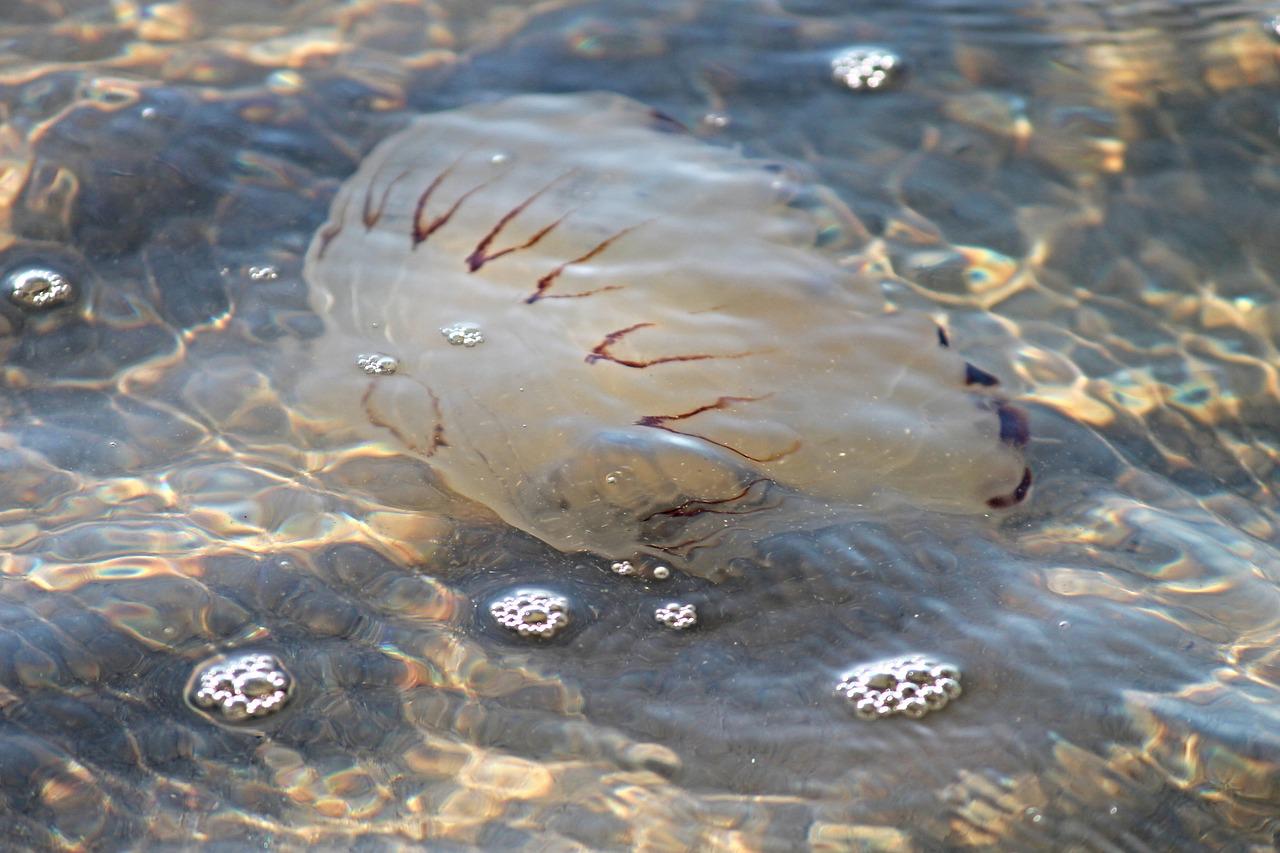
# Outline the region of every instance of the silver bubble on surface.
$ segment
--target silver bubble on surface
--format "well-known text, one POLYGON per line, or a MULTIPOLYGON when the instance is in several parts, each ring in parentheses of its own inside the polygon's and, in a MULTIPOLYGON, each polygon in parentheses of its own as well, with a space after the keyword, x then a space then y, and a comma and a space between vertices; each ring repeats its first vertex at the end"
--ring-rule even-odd
POLYGON ((270 265, 256 266, 249 266, 249 278, 254 281, 273 281, 279 278, 279 270, 275 267, 270 265))
POLYGON ((26 310, 43 310, 53 308, 66 303, 75 297, 75 289, 70 281, 59 272, 45 268, 26 268, 13 273, 9 277, 5 286, 10 301, 26 310))
POLYGON ((931 711, 938 711, 962 694, 959 669, 953 665, 929 660, 922 656, 914 656, 873 662, 861 665, 843 677, 835 691, 853 707, 855 715, 861 719, 879 719, 899 714, 918 720, 931 711))
POLYGON ((399 361, 395 357, 380 353, 362 353, 357 356, 356 363, 367 375, 390 375, 395 373, 399 366, 399 361))
POLYGON ((889 49, 875 46, 860 45, 846 48, 831 59, 831 73, 834 81, 852 91, 862 92, 882 90, 893 84, 900 77, 903 67, 903 59, 889 49))
POLYGON ((473 347, 485 341, 483 333, 479 326, 469 323, 457 323, 440 329, 441 333, 451 345, 473 347))
POLYGON ((541 591, 524 590, 494 601, 490 607, 490 613, 501 626, 524 637, 551 638, 569 623, 569 602, 564 597, 541 591))
POLYGON ((677 602, 670 602, 657 609, 654 616, 658 622, 672 629, 681 630, 693 627, 697 622, 697 616, 696 607, 692 604, 684 604, 677 602))
POLYGON ((274 655, 263 653, 254 653, 208 662, 201 667, 191 699, 195 706, 228 722, 241 722, 254 718, 266 717, 279 711, 288 703, 294 683, 290 674, 274 655))

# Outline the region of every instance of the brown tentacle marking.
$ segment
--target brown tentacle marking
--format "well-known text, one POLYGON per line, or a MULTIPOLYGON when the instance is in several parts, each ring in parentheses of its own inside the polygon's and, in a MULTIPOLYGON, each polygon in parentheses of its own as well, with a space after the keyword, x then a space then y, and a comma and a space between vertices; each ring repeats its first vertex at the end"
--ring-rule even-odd
POLYGON ((660 429, 671 433, 703 440, 729 451, 747 460, 761 464, 775 461, 796 451, 801 446, 801 442, 797 440, 780 452, 768 456, 758 457, 752 456, 732 446, 700 434, 674 429, 666 424, 670 421, 686 419, 707 411, 726 408, 730 404, 738 402, 748 402, 766 399, 770 394, 759 397, 747 397, 721 396, 713 403, 702 406, 681 414, 669 416, 645 416, 636 421, 637 425, 660 429))
MULTIPOLYGON (((726 534, 724 528, 713 531, 704 536, 692 538, 669 546, 651 544, 650 547, 674 557, 688 558, 689 554, 701 547, 707 547, 716 539, 726 534)), ((743 511, 737 514, 748 514, 770 510, 776 506, 762 506, 754 509, 743 511)))
POLYGON ((499 250, 491 254, 487 252, 489 247, 506 226, 555 185, 575 173, 577 169, 572 169, 549 182, 499 219, 493 227, 480 241, 466 260, 469 270, 475 272, 482 268, 485 263, 513 252, 532 247, 558 226, 569 214, 563 215, 535 233, 524 243, 499 250))
POLYGON ((766 399, 773 395, 765 395, 761 396, 720 396, 715 402, 698 407, 682 414, 666 416, 645 416, 637 421, 637 425, 646 426, 659 426, 668 421, 686 419, 707 411, 724 409, 730 404, 740 402, 751 402, 766 399))
POLYGON ((372 407, 370 399, 377 382, 370 382, 361 399, 362 407, 371 424, 376 427, 385 428, 411 450, 422 453, 427 457, 433 456, 439 448, 449 446, 444 434, 442 408, 438 397, 428 386, 422 386, 429 396, 435 417, 435 422, 430 445, 422 449, 397 429, 394 425, 380 419, 372 407))
POLYGON ((986 502, 989 507, 995 509, 1002 509, 1014 506, 1024 500, 1028 493, 1032 482, 1032 473, 1029 467, 1026 467, 1022 478, 1018 485, 1010 494, 991 498, 986 502))
POLYGON ((501 225, 495 226, 495 230, 491 232, 491 236, 486 238, 467 259, 468 268, 470 272, 476 272, 487 262, 514 252, 530 248, 535 245, 563 222, 569 214, 565 214, 533 234, 526 242, 497 251, 491 254, 484 254, 483 250, 492 236, 495 236, 501 225))
POLYGON ((532 304, 547 296, 546 291, 551 288, 557 278, 567 267, 577 264, 586 262, 597 256, 618 240, 647 223, 643 222, 623 229, 603 240, 585 253, 576 258, 561 264, 538 280, 535 292, 525 299, 526 304, 532 304))
POLYGON ((415 248, 447 223, 467 199, 493 182, 491 179, 476 186, 459 196, 446 212, 437 217, 424 228, 421 223, 420 215, 425 204, 427 196, 431 193, 434 186, 428 189, 419 203, 415 210, 413 230, 413 247, 415 248))
POLYGON ((601 342, 586 356, 586 363, 591 364, 601 360, 606 360, 629 368, 643 368, 664 363, 696 361, 722 358, 731 359, 741 358, 757 354, 753 352, 732 353, 723 355, 707 354, 692 354, 667 356, 646 360, 631 360, 618 357, 609 352, 610 348, 625 336, 640 329, 655 326, 650 322, 644 322, 620 329, 607 334, 601 342))
POLYGON ((585 297, 596 294, 624 289, 624 285, 609 285, 587 291, 564 294, 550 294, 542 297, 548 299, 569 299, 585 297))
POLYGON ((342 229, 347 207, 351 199, 347 196, 331 221, 318 232, 318 244, 317 259, 322 259, 333 240, 338 236, 342 229))
POLYGON ((391 191, 398 182, 411 173, 411 169, 405 169, 384 187, 375 209, 373 205, 373 184, 372 180, 366 192, 362 210, 362 219, 367 231, 371 230, 382 217, 391 191))
POLYGON ((472 188, 458 197, 447 211, 434 219, 424 227, 422 220, 425 209, 432 196, 444 181, 471 151, 467 151, 462 154, 433 179, 418 199, 413 214, 412 245, 414 249, 447 223, 467 199, 493 182, 497 178, 492 178, 472 188))
POLYGON ((433 179, 421 195, 416 203, 413 215, 413 247, 417 246, 425 236, 420 234, 420 222, 422 214, 430 198, 442 183, 451 173, 462 159, 458 158, 433 179))
POLYGON ((802 446, 802 442, 798 439, 779 452, 766 456, 756 457, 746 453, 728 444, 697 433, 687 432, 661 425, 649 425, 659 429, 675 434, 702 440, 731 452, 749 461, 761 464, 776 461, 795 452, 802 446))
POLYGON ((691 499, 669 509, 657 511, 640 520, 642 524, 659 516, 672 517, 693 517, 704 513, 734 515, 752 514, 768 508, 760 506, 743 509, 713 509, 712 507, 734 502, 743 499, 759 484, 772 482, 767 478, 762 477, 752 481, 738 493, 722 499, 691 499))

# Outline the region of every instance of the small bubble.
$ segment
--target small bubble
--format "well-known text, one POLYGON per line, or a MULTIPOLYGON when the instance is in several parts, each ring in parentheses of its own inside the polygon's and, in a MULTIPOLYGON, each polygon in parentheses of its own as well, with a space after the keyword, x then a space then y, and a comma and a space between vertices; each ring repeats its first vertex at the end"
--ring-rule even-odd
POLYGON ((440 329, 441 333, 450 344, 472 347, 484 342, 484 336, 479 326, 469 323, 458 323, 440 329))
POLYGON ((356 364, 368 375, 391 375, 397 371, 399 364, 395 357, 379 353, 367 353, 357 355, 356 364))
POLYGON ((655 617, 658 622, 672 629, 683 630, 693 627, 697 622, 697 616, 696 607, 692 604, 684 604, 677 602, 669 602, 655 611, 655 617))
POLYGON ((10 301, 27 310, 44 310, 56 307, 70 301, 75 295, 75 288, 63 275, 54 270, 43 268, 31 268, 18 271, 10 275, 6 284, 6 288, 10 301))
POLYGON ((670 569, 664 565, 659 565, 653 569, 652 574, 655 579, 662 580, 668 579, 670 576, 670 569))
POLYGON ((612 572, 622 576, 629 576, 635 574, 635 569, 632 563, 626 560, 614 562, 610 567, 612 572))
POLYGON ((702 119, 704 125, 710 128, 718 130, 729 126, 731 119, 728 114, 720 112, 707 112, 702 119))
POLYGON ((511 155, 505 152, 496 152, 490 158, 490 162, 496 165, 505 164, 511 160, 511 155))
POLYGON ((901 57, 887 48, 865 45, 847 47, 831 59, 831 74, 834 81, 852 91, 877 91, 893 84, 901 74, 903 63, 901 57))
POLYGON ((304 85, 304 78, 297 71, 287 70, 277 70, 266 77, 266 84, 269 89, 277 94, 292 94, 301 90, 304 85))
POLYGON ((146 107, 141 110, 141 114, 142 118, 147 119, 151 119, 155 117, 157 113, 156 109, 153 107, 146 107))
POLYGON ((1066 629, 1070 627, 1070 622, 1066 620, 1062 620, 1057 623, 1058 629, 1066 629))
POLYGON ((280 276, 276 267, 267 265, 269 266, 253 266, 249 267, 248 273, 251 280, 258 281, 266 281, 275 280, 280 276))

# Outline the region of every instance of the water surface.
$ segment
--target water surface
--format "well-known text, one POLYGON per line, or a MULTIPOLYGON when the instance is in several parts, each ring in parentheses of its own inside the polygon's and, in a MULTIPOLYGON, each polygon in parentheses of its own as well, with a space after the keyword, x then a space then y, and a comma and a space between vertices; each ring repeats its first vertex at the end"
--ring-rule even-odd
POLYGON ((53 266, 78 286, 78 301, 47 313, 0 308, 0 822, 14 845, 34 849, 227 847, 777 849, 1267 849, 1280 829, 1277 630, 1276 375, 1277 46, 1262 3, 1148 4, 697 2, 573 3, 16 4, 0 26, 3 272, 53 266), (925 312, 1029 414, 1034 489, 1022 507, 993 519, 833 513, 827 523, 764 529, 718 584, 678 573, 665 581, 619 576, 597 555, 560 553, 451 492, 435 471, 386 442, 356 441, 291 408, 278 390, 326 322, 310 304, 301 259, 337 188, 376 143, 418 114, 515 93, 601 90, 642 99, 712 143, 796 164, 832 192, 820 250, 875 281, 894 307, 925 312), (923 719, 858 720, 832 689, 851 666, 914 652, 958 665, 965 696, 923 719), (202 660, 241 649, 276 654, 297 681, 287 709, 247 725, 220 725, 187 704, 183 689, 202 660), (488 618, 491 600, 526 586, 565 595, 574 613, 568 630, 538 644, 509 635, 488 618), (904 57, 906 72, 883 92, 852 92, 830 79, 830 56, 853 44, 880 44, 904 57), (697 629, 665 631, 652 612, 670 599, 697 604, 697 629))

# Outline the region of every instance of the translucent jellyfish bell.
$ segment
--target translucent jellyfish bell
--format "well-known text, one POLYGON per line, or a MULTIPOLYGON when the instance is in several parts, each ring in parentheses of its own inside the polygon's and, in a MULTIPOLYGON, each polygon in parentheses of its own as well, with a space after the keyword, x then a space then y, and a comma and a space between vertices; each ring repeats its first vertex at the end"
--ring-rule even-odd
POLYGON ((664 565, 714 578, 734 555, 736 531, 764 524, 791 494, 875 512, 897 505, 979 515, 1014 505, 1026 496, 1031 477, 1022 457, 1026 420, 940 337, 931 317, 887 310, 879 289, 814 248, 822 221, 778 192, 775 167, 701 141, 642 104, 610 94, 526 96, 424 116, 377 147, 341 189, 308 251, 304 273, 325 328, 292 378, 298 408, 366 438, 421 457, 456 491, 563 551, 592 551, 614 562, 648 556, 664 565), (367 376, 350 368, 352 353, 395 352, 400 361, 394 376, 367 376), (509 157, 494 162, 495 143, 509 157))

